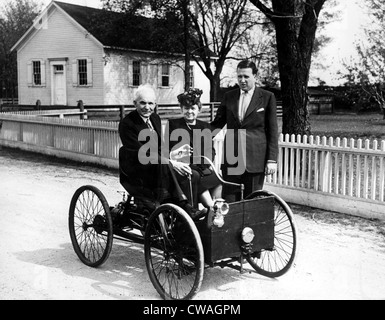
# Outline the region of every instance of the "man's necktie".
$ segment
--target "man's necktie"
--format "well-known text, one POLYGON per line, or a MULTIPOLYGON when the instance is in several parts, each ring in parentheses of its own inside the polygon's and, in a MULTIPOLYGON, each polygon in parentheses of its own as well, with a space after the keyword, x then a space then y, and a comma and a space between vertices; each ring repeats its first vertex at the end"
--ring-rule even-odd
POLYGON ((241 99, 239 111, 239 118, 242 123, 243 120, 248 106, 247 97, 247 91, 243 91, 241 95, 241 99))
POLYGON ((146 122, 146 123, 148 127, 151 131, 155 131, 154 130, 149 118, 148 118, 146 122))

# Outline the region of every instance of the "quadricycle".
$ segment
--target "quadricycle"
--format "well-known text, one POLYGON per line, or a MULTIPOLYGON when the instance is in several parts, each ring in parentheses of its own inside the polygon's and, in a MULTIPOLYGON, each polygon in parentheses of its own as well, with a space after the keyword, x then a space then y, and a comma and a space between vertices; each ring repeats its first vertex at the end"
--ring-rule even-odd
POLYGON ((222 184, 229 184, 241 191, 241 200, 229 204, 222 199, 216 199, 213 209, 204 217, 195 221, 179 206, 171 200, 159 203, 136 192, 135 185, 125 189, 122 201, 114 206, 110 206, 101 190, 91 185, 84 185, 76 190, 71 200, 69 211, 69 232, 74 250, 81 261, 88 266, 99 267, 109 258, 114 238, 144 245, 144 258, 149 277, 155 289, 163 299, 191 299, 199 292, 203 279, 205 269, 218 266, 235 268, 241 272, 245 271, 244 264, 248 263, 256 272, 264 276, 274 278, 285 274, 293 265, 297 248, 296 226, 292 210, 284 200, 274 193, 266 190, 260 190, 243 197, 243 185, 224 181, 211 162, 212 168, 222 184))

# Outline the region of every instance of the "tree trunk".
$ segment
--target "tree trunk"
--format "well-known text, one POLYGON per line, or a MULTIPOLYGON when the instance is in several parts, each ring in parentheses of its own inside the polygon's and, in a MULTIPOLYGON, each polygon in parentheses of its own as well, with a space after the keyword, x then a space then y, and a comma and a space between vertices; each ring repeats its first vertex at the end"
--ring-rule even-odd
POLYGON ((221 90, 221 75, 225 62, 225 57, 224 59, 223 57, 218 59, 215 63, 215 69, 214 73, 210 72, 206 74, 210 81, 210 102, 220 102, 219 95, 219 94, 221 90))
POLYGON ((283 116, 282 120, 283 124, 282 131, 283 134, 305 134, 309 135, 311 131, 307 106, 308 99, 307 96, 308 77, 309 73, 306 67, 298 56, 297 50, 291 48, 296 45, 286 39, 287 35, 276 41, 283 48, 277 52, 279 52, 279 64, 281 87, 282 100, 283 116))
POLYGON ((281 82, 283 113, 283 125, 282 132, 285 134, 310 134, 310 129, 309 116, 307 108, 307 90, 313 47, 318 21, 319 14, 326 0, 271 0, 272 10, 268 7, 260 0, 249 0, 253 4, 267 16, 275 24, 278 59, 278 64, 281 82))
POLYGON ((190 45, 189 23, 188 8, 189 0, 184 0, 183 4, 182 2, 183 7, 182 9, 183 13, 184 27, 184 46, 185 50, 184 69, 184 75, 185 79, 184 83, 184 91, 188 91, 190 87, 190 60, 191 62, 190 45))
MULTIPOLYGON (((281 85, 282 101, 283 115, 282 134, 304 134, 309 135, 311 131, 307 106, 308 99, 307 96, 307 90, 310 66, 312 47, 314 38, 308 40, 308 44, 300 43, 300 26, 297 18, 283 18, 275 21, 276 37, 278 57, 278 63, 281 85)), ((275 9, 281 12, 287 12, 288 8, 284 6, 275 9)), ((293 16, 297 14, 295 10, 291 11, 293 16)))
POLYGON ((216 73, 209 79, 210 81, 210 102, 219 102, 219 98, 220 86, 220 76, 216 73))

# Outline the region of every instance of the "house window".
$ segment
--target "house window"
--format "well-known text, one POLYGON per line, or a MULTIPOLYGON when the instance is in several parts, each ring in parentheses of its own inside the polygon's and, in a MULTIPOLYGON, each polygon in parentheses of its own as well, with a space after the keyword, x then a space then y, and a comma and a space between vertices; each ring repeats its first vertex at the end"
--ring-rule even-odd
POLYGON ((133 61, 133 86, 139 86, 141 83, 141 62, 139 61, 133 61))
POLYGON ((80 86, 84 85, 88 85, 87 68, 87 59, 79 59, 78 62, 78 74, 79 84, 80 86))
POLYGON ((42 84, 41 77, 42 77, 41 70, 41 61, 33 61, 32 68, 33 66, 33 85, 40 85, 42 84))
POLYGON ((45 65, 45 61, 41 59, 32 59, 28 61, 27 66, 27 83, 28 87, 45 87, 46 85, 45 65))
MULTIPOLYGON (((72 78, 73 86, 89 87, 93 86, 93 66, 92 59, 90 58, 82 58, 78 59, 74 59, 72 62, 72 78)), ((60 69, 55 71, 60 72, 60 69)))
POLYGON ((170 65, 167 64, 163 64, 162 67, 162 75, 161 79, 162 83, 161 84, 162 87, 168 87, 170 82, 170 65))
POLYGON ((194 82, 195 82, 194 79, 194 66, 190 66, 190 75, 189 73, 190 81, 189 86, 190 88, 194 88, 195 87, 194 82))
POLYGON ((57 74, 62 74, 64 71, 64 66, 62 65, 54 65, 54 73, 57 74))

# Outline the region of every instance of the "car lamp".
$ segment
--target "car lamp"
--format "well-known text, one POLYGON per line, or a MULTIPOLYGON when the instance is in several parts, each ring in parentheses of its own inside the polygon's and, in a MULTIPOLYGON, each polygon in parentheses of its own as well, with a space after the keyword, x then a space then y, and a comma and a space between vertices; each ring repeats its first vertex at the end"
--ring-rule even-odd
POLYGON ((229 211, 229 205, 222 199, 216 199, 213 206, 215 213, 214 219, 213 220, 213 224, 219 227, 222 227, 224 224, 224 217, 229 211))
POLYGON ((246 243, 251 243, 254 238, 255 235, 253 230, 249 227, 245 227, 242 231, 241 236, 242 240, 246 243))
POLYGON ((215 203, 215 205, 219 211, 222 215, 227 215, 227 214, 229 211, 229 207, 228 202, 227 204, 224 200, 220 199, 220 200, 218 199, 215 203))

